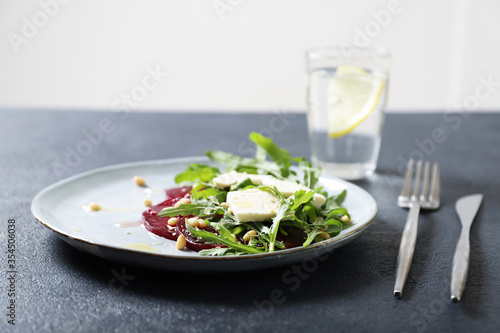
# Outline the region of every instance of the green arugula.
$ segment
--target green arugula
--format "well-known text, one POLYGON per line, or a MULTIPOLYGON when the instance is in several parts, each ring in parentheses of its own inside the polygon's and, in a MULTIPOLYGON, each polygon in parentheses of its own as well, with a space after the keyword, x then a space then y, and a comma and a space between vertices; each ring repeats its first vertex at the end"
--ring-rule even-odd
POLYGON ((263 148, 270 157, 275 164, 280 168, 281 176, 287 179, 290 174, 290 169, 291 163, 290 158, 290 154, 287 150, 278 148, 275 143, 271 139, 253 131, 249 136, 252 141, 256 143, 259 147, 263 148))
POLYGON ((189 165, 187 169, 183 172, 177 175, 174 179, 177 184, 191 184, 198 181, 203 182, 208 182, 212 180, 216 176, 220 173, 218 169, 204 164, 196 163, 189 165))
POLYGON ((308 235, 306 240, 303 244, 304 247, 306 247, 310 245, 316 238, 319 234, 326 232, 322 230, 321 227, 317 226, 318 227, 313 227, 311 231, 306 235, 308 235))
POLYGON ((300 190, 296 192, 295 192, 292 206, 290 206, 290 210, 296 210, 300 206, 309 202, 312 200, 314 195, 322 189, 322 187, 319 187, 313 191, 309 191, 307 192, 304 190, 300 190))
POLYGON ((232 186, 231 187, 231 191, 241 190, 249 188, 256 187, 257 185, 252 182, 250 178, 245 178, 245 179, 236 184, 232 186))
POLYGON ((204 199, 211 201, 217 204, 220 204, 226 200, 227 192, 225 191, 220 190, 216 188, 206 188, 208 189, 197 190, 199 191, 192 192, 192 200, 193 198, 197 201, 204 199))
POLYGON ((212 202, 208 201, 200 201, 200 202, 189 204, 182 204, 177 207, 167 207, 161 210, 158 214, 159 217, 167 217, 186 216, 191 215, 202 216, 218 214, 224 214, 224 210, 220 207, 215 206, 212 202))
POLYGON ((297 162, 299 167, 302 171, 304 174, 304 185, 309 188, 314 189, 318 181, 321 174, 321 168, 314 168, 310 162, 304 157, 300 157, 302 158, 292 158, 293 160, 297 162))
POLYGON ((251 254, 261 253, 265 252, 263 250, 255 247, 242 244, 236 241, 232 236, 229 230, 228 230, 221 225, 216 223, 210 224, 215 227, 219 231, 219 235, 212 233, 202 229, 192 227, 188 224, 185 225, 187 229, 193 236, 197 237, 201 237, 207 243, 220 244, 224 244, 232 249, 251 254))
POLYGON ((275 248, 276 244, 276 240, 281 220, 286 216, 290 206, 290 199, 286 199, 276 188, 272 188, 267 186, 259 186, 258 189, 265 191, 275 196, 280 200, 280 204, 276 212, 276 216, 272 220, 272 225, 270 229, 269 246, 269 252, 273 252, 275 248))
POLYGON ((226 165, 229 171, 234 170, 238 172, 246 172, 252 174, 270 174, 274 176, 279 179, 286 179, 281 174, 280 168, 276 164, 263 160, 259 160, 255 158, 252 159, 248 158, 244 158, 228 153, 220 151, 207 151, 206 154, 209 158, 217 163, 221 164, 226 165))

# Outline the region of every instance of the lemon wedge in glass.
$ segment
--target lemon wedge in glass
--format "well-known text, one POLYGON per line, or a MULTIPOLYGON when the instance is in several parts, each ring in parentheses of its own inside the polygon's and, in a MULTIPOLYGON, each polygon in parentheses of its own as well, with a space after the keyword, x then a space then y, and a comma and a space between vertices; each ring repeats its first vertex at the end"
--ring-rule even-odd
POLYGON ((350 132, 368 117, 376 107, 384 88, 384 81, 366 71, 362 68, 353 66, 339 66, 334 76, 329 83, 328 128, 328 135, 333 138, 340 137, 350 132))

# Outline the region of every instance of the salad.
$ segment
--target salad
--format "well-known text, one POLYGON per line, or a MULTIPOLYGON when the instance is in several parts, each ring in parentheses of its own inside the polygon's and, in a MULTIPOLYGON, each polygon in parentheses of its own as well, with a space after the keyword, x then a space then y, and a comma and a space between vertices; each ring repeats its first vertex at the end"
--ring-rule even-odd
POLYGON ((223 172, 213 166, 196 163, 189 165, 186 170, 176 175, 175 182, 180 186, 166 191, 167 197, 165 201, 143 212, 142 221, 148 231, 177 242, 177 247, 180 251, 186 248, 196 251, 201 255, 219 256, 228 255, 256 254, 281 250, 287 248, 309 245, 335 236, 351 223, 351 218, 346 208, 340 206, 346 195, 346 190, 335 196, 330 196, 317 183, 322 170, 312 166, 304 157, 291 157, 288 151, 280 148, 269 138, 257 133, 251 133, 250 138, 256 145, 256 153, 254 158, 245 158, 221 151, 209 151, 205 154, 213 161, 228 168, 223 172), (295 163, 303 173, 303 178, 301 183, 296 172, 291 168, 295 163))

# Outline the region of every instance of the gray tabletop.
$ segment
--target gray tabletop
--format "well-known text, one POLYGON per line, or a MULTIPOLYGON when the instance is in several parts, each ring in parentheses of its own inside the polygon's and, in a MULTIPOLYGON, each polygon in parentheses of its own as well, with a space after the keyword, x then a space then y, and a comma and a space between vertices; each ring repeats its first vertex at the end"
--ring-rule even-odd
POLYGON ((354 182, 368 191, 378 202, 379 212, 373 225, 356 240, 336 250, 313 270, 305 271, 300 264, 250 272, 218 274, 202 274, 159 271, 109 261, 75 250, 34 219, 30 212, 30 203, 36 192, 61 179, 94 168, 126 162, 201 155, 208 149, 218 149, 236 153, 244 153, 250 130, 271 135, 278 145, 288 149, 294 156, 309 155, 305 116, 278 112, 258 115, 236 114, 69 112, 10 110, 0 110, 1 256, 1 309, 0 331, 37 332, 156 332, 253 332, 324 332, 339 331, 380 332, 491 332, 500 330, 499 194, 500 180, 500 114, 391 114, 387 116, 378 171, 371 179, 354 182), (414 260, 408 277, 403 300, 394 299, 393 292, 397 254, 407 211, 397 207, 396 199, 402 184, 402 171, 408 157, 421 157, 441 163, 442 206, 438 211, 421 213, 414 260), (460 232, 460 223, 454 210, 454 203, 461 196, 479 192, 484 194, 484 200, 471 231, 471 250, 469 275, 462 302, 451 304, 449 290, 453 254, 460 232), (79 148, 83 141, 91 142, 84 156, 67 162, 68 153, 79 148), (90 140, 88 135, 101 126, 106 129, 101 140, 90 140), (14 228, 16 252, 9 252, 9 232, 14 228), (284 294, 278 305, 271 302, 275 289, 284 294), (11 253, 16 255, 14 263, 6 261, 11 253), (15 264, 16 274, 12 273, 9 264, 15 264), (9 323, 13 316, 15 325, 9 323))

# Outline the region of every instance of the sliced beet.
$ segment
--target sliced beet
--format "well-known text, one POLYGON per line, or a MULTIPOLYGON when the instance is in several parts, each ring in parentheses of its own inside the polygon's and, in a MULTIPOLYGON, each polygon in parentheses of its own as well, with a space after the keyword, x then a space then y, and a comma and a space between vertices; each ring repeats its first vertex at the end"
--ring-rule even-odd
POLYGON ((307 236, 304 232, 304 231, 299 228, 295 227, 286 227, 284 228, 288 235, 286 236, 280 233, 278 233, 277 238, 277 240, 282 242, 285 246, 285 248, 291 248, 300 246, 304 243, 307 238, 307 236))
MULTIPOLYGON (((179 235, 176 228, 168 225, 168 221, 171 217, 159 217, 157 214, 164 208, 174 206, 177 201, 189 195, 191 187, 182 187, 171 189, 166 191, 167 199, 161 203, 150 208, 142 213, 142 221, 146 229, 147 230, 159 236, 176 241, 179 235)), ((179 220, 185 218, 181 216, 178 216, 179 220)))
MULTIPOLYGON (((197 252, 204 249, 209 249, 217 247, 228 247, 220 244, 205 244, 203 240, 199 240, 195 237, 187 230, 186 225, 185 219, 183 219, 178 221, 177 226, 177 234, 183 234, 186 239, 187 243, 186 247, 197 252)), ((217 234, 217 232, 212 226, 207 226, 204 230, 212 233, 217 234)), ((190 218, 195 216, 188 216, 185 218, 190 218)))
POLYGON ((172 198, 177 198, 175 197, 181 198, 191 191, 192 187, 179 187, 177 188, 167 189, 166 192, 167 199, 172 198))
MULTIPOLYGON (((203 249, 208 249, 218 247, 226 247, 225 245, 211 244, 206 244, 195 237, 186 229, 185 220, 187 218, 194 217, 194 215, 186 216, 177 216, 178 220, 176 227, 169 226, 168 221, 171 217, 159 217, 157 214, 164 208, 173 206, 182 198, 190 196, 191 187, 181 187, 177 188, 166 190, 167 199, 161 203, 150 208, 142 213, 142 221, 146 229, 156 235, 172 240, 176 241, 181 233, 185 236, 187 243, 186 247, 197 252, 203 249)), ((213 233, 218 233, 212 226, 208 226, 204 229, 213 233)))
MULTIPOLYGON (((159 236, 167 238, 173 240, 177 240, 178 236, 178 233, 175 226, 173 227, 168 225, 168 221, 170 217, 160 217, 156 214, 160 211, 165 207, 171 207, 169 206, 161 206, 161 204, 150 208, 142 213, 142 221, 146 229, 147 230, 159 236)), ((183 219, 183 217, 179 217, 179 219, 183 219)))

